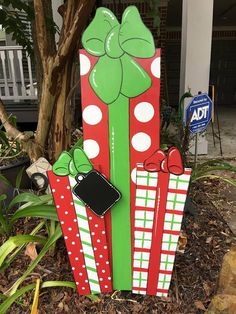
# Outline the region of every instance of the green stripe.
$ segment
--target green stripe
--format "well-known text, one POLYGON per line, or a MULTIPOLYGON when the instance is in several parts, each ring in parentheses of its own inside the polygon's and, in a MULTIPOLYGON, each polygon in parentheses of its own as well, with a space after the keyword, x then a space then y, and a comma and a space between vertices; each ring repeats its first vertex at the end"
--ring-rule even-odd
POLYGON ((89 279, 89 282, 96 284, 100 285, 99 284, 99 281, 97 281, 93 279, 89 279))
POLYGON ((86 269, 97 273, 97 270, 89 266, 86 266, 86 269))
POLYGON ((73 199, 74 203, 76 203, 76 204, 84 206, 82 202, 74 198, 73 199))
POLYGON ((87 217, 83 216, 83 215, 76 213, 76 216, 82 219, 87 221, 87 217))
POLYGON ((84 256, 90 259, 94 260, 94 256, 92 256, 88 254, 84 253, 84 256))
POLYGON ((99 291, 91 290, 92 294, 100 294, 102 292, 99 291))
POLYGON ((86 233, 90 234, 90 230, 89 232, 88 230, 81 227, 79 227, 79 230, 86 233))
POLYGON ((82 243, 90 247, 92 247, 92 244, 85 241, 81 241, 82 243))
POLYGON ((130 213, 130 164, 129 147, 130 143, 129 136, 129 99, 120 94, 117 100, 108 106, 109 122, 109 136, 110 158, 110 179, 112 183, 121 192, 122 198, 111 210, 112 222, 112 254, 113 260, 112 264, 113 268, 113 286, 114 290, 132 290, 131 256, 131 236, 130 213))

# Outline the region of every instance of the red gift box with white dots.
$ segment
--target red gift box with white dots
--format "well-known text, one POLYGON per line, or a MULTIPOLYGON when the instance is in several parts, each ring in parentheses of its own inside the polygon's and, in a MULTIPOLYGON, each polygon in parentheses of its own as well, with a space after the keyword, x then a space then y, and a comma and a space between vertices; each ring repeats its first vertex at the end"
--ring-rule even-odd
MULTIPOLYGON (((134 58, 145 70, 150 76, 152 80, 152 86, 144 93, 134 98, 130 98, 129 103, 129 121, 130 127, 129 134, 124 134, 124 136, 128 136, 130 140, 130 215, 131 222, 132 252, 133 250, 133 233, 134 223, 136 179, 136 164, 142 162, 152 154, 160 145, 160 104, 159 100, 160 94, 160 49, 157 49, 154 57, 146 59, 140 59, 134 58)), ((90 55, 84 50, 80 50, 80 68, 81 81, 83 129, 84 145, 84 149, 96 169, 100 171, 109 179, 110 173, 110 159, 109 132, 108 105, 102 102, 95 93, 89 83, 89 76, 94 66, 99 58, 90 55)), ((105 216, 107 236, 109 247, 110 264, 112 260, 112 228, 110 212, 107 212, 105 216)))

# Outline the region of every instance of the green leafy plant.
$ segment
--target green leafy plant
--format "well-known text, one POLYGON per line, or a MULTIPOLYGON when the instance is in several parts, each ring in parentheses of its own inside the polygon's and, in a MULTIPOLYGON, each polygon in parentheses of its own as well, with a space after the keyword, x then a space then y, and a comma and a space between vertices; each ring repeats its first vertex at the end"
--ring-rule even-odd
POLYGON ((8 206, 3 208, 3 203, 6 199, 6 194, 0 195, 0 234, 10 235, 14 224, 18 219, 22 218, 31 217, 36 217, 56 221, 58 220, 56 212, 55 206, 51 204, 52 202, 52 195, 45 195, 39 196, 31 192, 26 192, 18 195, 14 197, 8 206), (21 205, 15 212, 11 213, 14 206, 19 204, 21 205))
MULTIPOLYGON (((36 284, 34 283, 26 286, 18 290, 12 295, 8 297, 4 295, 0 295, 0 299, 4 300, 3 301, 3 302, 0 306, 0 313, 4 314, 8 311, 12 304, 15 302, 26 293, 32 291, 36 289, 36 284)), ((40 289, 51 288, 61 287, 65 287, 70 288, 74 290, 76 289, 76 286, 74 282, 66 281, 47 281, 40 284, 40 289)), ((87 296, 91 301, 95 302, 99 302, 99 297, 95 295, 89 295, 87 296)))
POLYGON ((224 161, 225 160, 217 159, 213 159, 206 162, 196 165, 196 166, 193 170, 191 178, 191 181, 194 182, 205 179, 205 180, 210 179, 216 179, 221 180, 234 186, 236 186, 236 180, 235 180, 231 178, 226 175, 227 173, 228 172, 235 172, 236 174, 236 167, 231 165, 231 164, 224 161), (226 174, 222 175, 214 174, 215 171, 222 171, 226 172, 226 174))

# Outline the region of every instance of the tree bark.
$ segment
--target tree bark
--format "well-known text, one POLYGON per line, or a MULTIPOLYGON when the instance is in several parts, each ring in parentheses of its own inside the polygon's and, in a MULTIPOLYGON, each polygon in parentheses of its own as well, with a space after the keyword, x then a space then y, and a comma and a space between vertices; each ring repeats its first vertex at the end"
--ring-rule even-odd
POLYGON ((37 4, 43 0, 34 0, 38 12, 37 17, 39 22, 35 24, 39 26, 38 39, 44 71, 44 75, 42 85, 42 98, 41 96, 38 124, 36 134, 36 141, 41 147, 46 147, 51 161, 55 161, 61 152, 69 147, 70 143, 72 118, 70 111, 66 110, 67 105, 67 97, 72 86, 71 82, 72 78, 71 74, 71 70, 73 66, 73 57, 77 51, 77 45, 87 21, 95 3, 95 0, 83 0, 72 2, 69 0, 65 6, 65 12, 63 16, 63 25, 59 41, 57 52, 52 55, 50 50, 47 44, 41 42, 43 34, 47 33, 43 26, 39 13, 42 8, 37 4))

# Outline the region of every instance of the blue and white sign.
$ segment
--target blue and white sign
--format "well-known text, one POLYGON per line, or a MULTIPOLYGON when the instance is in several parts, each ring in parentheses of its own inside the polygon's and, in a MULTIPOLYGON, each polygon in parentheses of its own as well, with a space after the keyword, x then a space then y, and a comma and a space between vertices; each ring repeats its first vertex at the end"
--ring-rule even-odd
POLYGON ((188 106, 185 111, 185 124, 186 126, 188 121, 191 116, 190 125, 190 129, 191 133, 198 133, 204 131, 208 125, 212 118, 212 101, 208 95, 206 94, 200 94, 196 96, 192 98, 192 100, 188 106))

